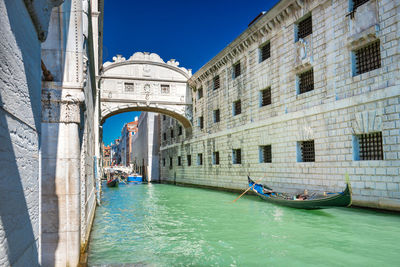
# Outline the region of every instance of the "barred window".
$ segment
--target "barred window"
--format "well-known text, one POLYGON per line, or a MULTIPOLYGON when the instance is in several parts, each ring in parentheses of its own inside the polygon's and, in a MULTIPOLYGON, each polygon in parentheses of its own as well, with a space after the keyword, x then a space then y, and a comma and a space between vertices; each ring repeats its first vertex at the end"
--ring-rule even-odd
POLYGON ((202 129, 204 128, 204 118, 202 115, 200 118, 199 116, 198 125, 201 130, 202 129))
POLYGON ((309 35, 312 34, 312 17, 311 15, 306 18, 300 21, 297 25, 297 36, 296 40, 297 42, 300 38, 304 38, 309 35))
POLYGON ((241 159, 241 149, 233 149, 232 152, 232 160, 233 164, 241 164, 242 160, 241 159))
POLYGON ((181 162, 181 156, 178 156, 177 158, 178 164, 176 165, 181 166, 182 165, 181 162))
POLYGON ((171 129, 171 139, 174 138, 174 131, 175 130, 171 129))
POLYGON ((271 163, 272 161, 272 152, 271 145, 266 145, 264 146, 260 146, 260 163, 271 163))
POLYGON ((201 86, 198 90, 198 99, 201 99, 203 96, 203 89, 201 86))
POLYGON ((313 69, 311 69, 298 75, 299 79, 299 94, 300 94, 314 90, 314 86, 313 69))
POLYGON ((199 153, 197 156, 197 165, 203 165, 203 157, 202 153, 199 153))
POLYGON ((383 160, 383 153, 382 136, 382 132, 375 132, 377 133, 373 133, 357 135, 356 138, 358 142, 358 157, 355 158, 358 160, 383 160))
POLYGON ((218 75, 214 77, 213 80, 213 90, 217 90, 216 89, 220 88, 220 79, 219 75, 218 75))
POLYGON ((213 165, 219 165, 219 152, 217 151, 218 152, 213 152, 213 165))
POLYGON ((161 88, 161 94, 169 94, 170 92, 170 86, 168 85, 163 85, 162 83, 161 88))
POLYGON ((181 136, 183 132, 182 127, 183 126, 179 126, 178 129, 178 135, 181 136))
POLYGON ((187 155, 187 165, 190 166, 191 166, 191 155, 187 155))
POLYGON ((238 100, 234 102, 233 105, 233 116, 235 116, 241 114, 241 100, 238 100))
POLYGON ((165 167, 166 163, 166 161, 164 157, 162 160, 163 167, 165 167))
POLYGON ((241 66, 240 62, 237 62, 233 67, 233 72, 234 70, 233 77, 234 79, 241 75, 241 66))
POLYGON ((262 62, 270 57, 270 42, 266 42, 268 43, 262 45, 260 48, 260 53, 261 57, 260 58, 260 62, 262 62))
POLYGON ((360 6, 368 2, 370 0, 353 0, 352 3, 352 10, 354 11, 360 6))
POLYGON ((260 103, 261 105, 259 106, 263 106, 270 105, 271 103, 271 87, 269 87, 261 91, 261 95, 260 93, 261 99, 260 103))
POLYGON ((214 123, 220 122, 220 109, 215 110, 213 111, 213 115, 214 123))
POLYGON ((314 139, 310 141, 303 141, 299 142, 300 146, 301 158, 300 162, 314 162, 315 160, 314 139))
POLYGON ((124 83, 125 87, 125 91, 128 92, 133 92, 134 90, 134 83, 124 83))
POLYGON ((164 131, 163 136, 163 140, 165 141, 167 139, 166 134, 164 131))
POLYGON ((172 168, 173 164, 173 160, 171 156, 169 159, 169 167, 172 168))
POLYGON ((166 120, 166 115, 163 115, 163 121, 166 120))
POLYGON ((381 67, 380 43, 380 41, 379 40, 377 41, 372 43, 355 51, 354 50, 355 59, 355 63, 356 75, 358 75, 381 67))

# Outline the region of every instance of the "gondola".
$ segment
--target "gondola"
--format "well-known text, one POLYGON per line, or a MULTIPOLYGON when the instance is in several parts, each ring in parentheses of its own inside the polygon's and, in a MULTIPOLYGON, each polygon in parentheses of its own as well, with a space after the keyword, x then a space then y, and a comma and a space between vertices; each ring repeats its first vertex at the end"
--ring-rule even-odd
POLYGON ((267 186, 260 184, 256 183, 248 176, 248 181, 249 185, 253 191, 260 197, 264 200, 271 203, 283 206, 302 209, 319 209, 337 207, 346 207, 351 205, 351 189, 348 181, 346 184, 346 187, 344 191, 339 193, 328 193, 325 195, 310 194, 306 199, 302 200, 296 200, 296 195, 290 195, 285 193, 281 193, 275 192, 267 186))
POLYGON ((120 179, 117 178, 107 181, 107 187, 114 187, 118 186, 119 182, 119 180, 120 179))

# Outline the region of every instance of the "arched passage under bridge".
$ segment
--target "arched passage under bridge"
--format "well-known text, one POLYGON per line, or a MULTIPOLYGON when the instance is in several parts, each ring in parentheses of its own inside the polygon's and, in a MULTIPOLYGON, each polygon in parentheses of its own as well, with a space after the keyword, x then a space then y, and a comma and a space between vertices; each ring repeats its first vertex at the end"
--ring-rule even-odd
POLYGON ((107 118, 120 113, 130 111, 144 111, 161 113, 172 117, 179 121, 185 129, 186 137, 190 137, 192 130, 192 100, 191 91, 187 83, 191 75, 191 71, 179 66, 179 62, 172 59, 165 63, 157 54, 151 53, 146 53, 137 52, 127 60, 123 57, 119 55, 113 58, 113 62, 107 62, 103 64, 103 70, 99 80, 100 94, 100 102, 101 112, 100 116, 101 124, 103 124, 107 118))

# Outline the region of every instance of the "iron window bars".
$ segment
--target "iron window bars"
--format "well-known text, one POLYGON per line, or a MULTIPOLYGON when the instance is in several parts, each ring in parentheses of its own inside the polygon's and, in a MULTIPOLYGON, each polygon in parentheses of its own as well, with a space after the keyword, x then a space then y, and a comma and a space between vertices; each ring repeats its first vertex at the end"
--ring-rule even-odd
POLYGON ((234 116, 237 115, 241 114, 241 100, 238 100, 234 102, 234 116))
POLYGON ((233 149, 233 164, 241 164, 241 149, 233 149))
POLYGON ((383 153, 382 136, 382 132, 376 132, 378 133, 374 133, 364 134, 358 135, 359 145, 359 159, 362 160, 383 160, 383 153))
POLYGON ((301 38, 304 38, 309 35, 312 34, 312 17, 311 15, 309 16, 298 23, 297 40, 301 38))
POLYGON ((369 44, 366 46, 359 49, 354 52, 355 56, 356 66, 356 75, 358 75, 381 67, 380 45, 380 41, 379 40, 369 44))
POLYGON ((262 46, 261 45, 260 51, 261 49, 261 62, 269 58, 270 56, 270 42, 267 42, 267 43, 262 46))
POLYGON ((220 80, 219 75, 218 75, 214 77, 213 80, 213 90, 215 90, 219 88, 220 88, 220 80))
POLYGON ((299 93, 301 94, 310 91, 314 90, 314 84, 313 73, 313 69, 311 69, 307 71, 300 74, 299 75, 299 93))
POLYGON ((267 146, 263 146, 261 147, 262 157, 262 161, 260 162, 265 163, 271 163, 272 161, 272 152, 271 145, 265 145, 267 146))
POLYGON ((314 140, 310 141, 302 141, 301 144, 301 150, 302 162, 314 162, 315 160, 315 159, 314 140))
POLYGON ((236 78, 241 75, 241 66, 240 62, 237 62, 234 66, 234 78, 236 78))
POLYGON ((265 106, 271 104, 271 87, 269 87, 261 91, 261 98, 262 96, 261 102, 261 106, 265 106))

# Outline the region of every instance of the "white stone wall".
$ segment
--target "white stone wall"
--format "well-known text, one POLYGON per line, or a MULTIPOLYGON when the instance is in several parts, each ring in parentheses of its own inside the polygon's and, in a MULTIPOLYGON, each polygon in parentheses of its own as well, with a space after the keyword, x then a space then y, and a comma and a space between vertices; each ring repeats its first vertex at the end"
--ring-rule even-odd
POLYGON ((8 1, 0 0, 0 7, 0 144, 0 204, 0 266, 39 266, 39 260, 40 239, 39 192, 39 162, 41 110, 40 94, 41 84, 40 57, 40 42, 30 16, 22 0, 8 1))
POLYGON ((132 136, 131 142, 132 150, 132 156, 131 163, 135 166, 137 171, 139 171, 139 167, 145 168, 145 172, 148 176, 147 177, 148 181, 159 181, 159 149, 160 145, 159 140, 160 136, 159 117, 161 116, 155 113, 147 112, 142 112, 139 118, 138 128, 138 132, 132 136))
MULTIPOLYGON (((166 180, 178 182, 236 189, 246 189, 246 175, 249 174, 276 188, 291 191, 305 188, 337 191, 344 188, 344 174, 349 173, 352 185, 354 204, 400 210, 399 179, 400 155, 400 86, 399 73, 400 49, 398 45, 400 33, 399 21, 400 5, 397 1, 380 1, 372 0, 357 9, 354 18, 346 16, 349 12, 348 1, 304 1, 303 7, 293 1, 284 0, 242 34, 188 80, 196 95, 197 88, 203 87, 203 98, 194 100, 193 137, 188 141, 175 140, 164 142, 161 151, 161 157, 173 156, 174 164, 171 170, 168 165, 161 169, 161 177, 166 180), (384 160, 359 161, 354 159, 353 134, 380 132, 383 136, 384 160), (353 77, 352 51, 376 39, 380 39, 381 68, 353 77), (305 38, 305 45, 294 41, 295 23, 310 11, 312 15, 313 34, 305 38), (315 162, 297 162, 297 141, 315 140, 315 162), (297 94, 296 75, 310 68, 314 69, 314 90, 301 94, 297 94), (259 163, 259 149, 261 145, 272 145, 272 163, 259 163), (260 91, 270 86, 272 91, 272 104, 260 108, 260 91), (267 41, 271 42, 271 57, 259 63, 259 46, 267 41), (232 149, 242 149, 242 164, 232 164, 232 149), (241 61, 242 75, 232 80, 232 65, 241 61), (242 103, 242 114, 232 116, 232 104, 239 99, 242 103), (220 152, 220 166, 212 165, 212 154, 215 150, 220 152), (215 91, 212 87, 212 80, 215 75, 220 75, 221 87, 215 91), (213 109, 221 109, 221 122, 213 123, 213 109), (197 153, 203 153, 203 166, 196 166, 197 153), (199 116, 204 116, 204 130, 197 127, 199 116), (192 166, 187 167, 186 154, 192 154, 192 166), (177 156, 182 156, 183 164, 177 167, 175 163, 177 156)), ((163 124, 162 134, 169 131, 163 124)))

